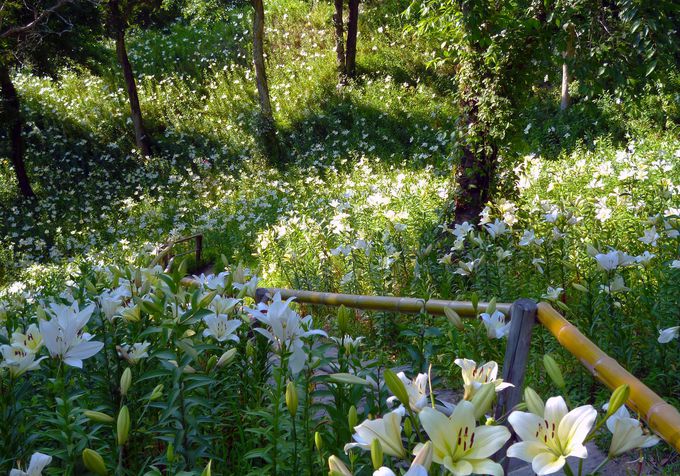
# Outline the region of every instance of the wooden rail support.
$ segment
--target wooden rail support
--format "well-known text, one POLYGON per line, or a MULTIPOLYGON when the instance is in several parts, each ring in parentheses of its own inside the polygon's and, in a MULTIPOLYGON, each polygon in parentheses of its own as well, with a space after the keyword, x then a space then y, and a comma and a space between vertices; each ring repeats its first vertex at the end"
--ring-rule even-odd
MULTIPOLYGON (((512 304, 510 311, 510 331, 508 336, 502 377, 504 382, 512 383, 514 386, 499 392, 495 418, 498 419, 512 411, 515 406, 521 402, 523 394, 523 385, 528 361, 533 328, 536 322, 537 310, 537 304, 532 300, 523 298, 516 301, 512 304)), ((496 455, 500 457, 506 454, 507 449, 516 438, 512 428, 507 421, 505 423, 513 436, 496 455)), ((503 469, 507 473, 510 458, 505 457, 502 462, 503 469)))

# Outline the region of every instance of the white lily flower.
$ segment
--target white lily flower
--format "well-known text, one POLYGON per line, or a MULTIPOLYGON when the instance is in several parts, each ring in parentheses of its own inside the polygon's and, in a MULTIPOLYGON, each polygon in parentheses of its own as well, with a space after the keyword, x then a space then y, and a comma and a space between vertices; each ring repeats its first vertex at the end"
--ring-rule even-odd
POLYGON ((125 299, 131 297, 131 292, 129 286, 122 285, 113 290, 103 292, 99 298, 99 304, 102 311, 109 322, 112 322, 116 315, 118 315, 122 309, 122 304, 125 299))
POLYGON ((459 267, 454 271, 455 274, 459 274, 465 276, 472 274, 480 263, 481 261, 479 258, 469 262, 459 261, 458 263, 459 267))
MULTIPOLYGON (((409 405, 412 411, 419 413, 424 407, 428 405, 428 374, 424 373, 420 373, 412 380, 407 378, 404 372, 400 372, 396 375, 403 383, 409 398, 409 405)), ((398 401, 397 396, 392 396, 387 399, 387 403, 391 405, 398 401)))
POLYGON ((351 354, 356 351, 359 347, 362 340, 365 338, 362 336, 353 339, 350 335, 346 335, 342 338, 332 337, 330 338, 339 346, 343 346, 344 349, 347 355, 351 354))
POLYGON ((500 339, 508 335, 510 328, 510 322, 506 323, 504 314, 497 310, 490 315, 486 313, 479 314, 487 331, 487 335, 489 339, 500 339))
POLYGON ((0 368, 8 368, 11 375, 15 377, 18 377, 26 372, 38 369, 42 360, 47 357, 42 357, 36 360, 36 356, 35 353, 31 352, 22 345, 15 343, 11 345, 4 345, 0 346, 0 353, 3 358, 0 368))
POLYGON ((594 423, 598 412, 590 405, 583 405, 569 412, 563 397, 552 397, 545 403, 545 412, 543 417, 531 413, 516 411, 510 414, 509 421, 516 433, 522 441, 514 444, 507 450, 507 456, 519 459, 531 463, 533 471, 539 475, 550 474, 558 471, 565 465, 567 457, 587 458, 587 450, 583 443, 594 423))
POLYGON ((657 233, 656 226, 652 226, 652 228, 645 230, 643 236, 637 239, 643 243, 652 246, 657 246, 657 241, 661 236, 657 233))
MULTIPOLYGON (((492 461, 490 457, 500 449, 510 438, 510 433, 505 426, 485 426, 477 427, 474 415, 474 407, 472 403, 467 401, 463 401, 458 404, 449 418, 437 410, 427 407, 420 412, 419 417, 421 423, 433 445, 433 454, 432 461, 443 466, 456 476, 464 476, 474 473, 500 476, 504 473, 501 465, 492 461)), ((414 449, 414 454, 418 453, 424 445, 420 442, 414 449)))
MULTIPOLYGON (((403 476, 427 476, 428 473, 424 466, 417 464, 412 464, 409 469, 403 476)), ((384 466, 373 472, 373 476, 398 476, 389 468, 384 466)))
POLYGON ((679 337, 680 331, 680 326, 676 326, 665 329, 659 331, 660 334, 658 338, 658 342, 663 344, 668 343, 672 340, 679 337))
POLYGON ((216 314, 229 314, 236 306, 240 301, 239 299, 231 298, 226 298, 218 295, 210 302, 209 308, 216 314))
POLYGON ((226 270, 216 275, 212 273, 208 275, 203 274, 203 273, 199 276, 194 275, 193 277, 196 282, 204 289, 217 290, 224 290, 225 283, 225 279, 229 274, 226 270))
POLYGON ((233 288, 240 291, 245 292, 245 295, 249 296, 254 298, 257 290, 258 284, 260 280, 257 276, 253 276, 250 280, 244 283, 234 282, 233 284, 233 288))
POLYGON ((462 240, 470 233, 474 231, 474 225, 472 225, 466 221, 461 224, 454 224, 454 228, 451 232, 457 238, 462 240))
POLYGON ((49 321, 39 321, 39 329, 43 336, 45 344, 51 356, 55 358, 60 358, 68 365, 82 369, 82 361, 93 356, 103 348, 104 344, 100 342, 90 342, 92 336, 87 333, 82 333, 83 328, 89 320, 95 308, 93 303, 81 311, 75 301, 71 306, 67 306, 53 303, 51 307, 54 317, 49 321))
POLYGON ((31 324, 26 330, 25 334, 18 332, 14 332, 12 335, 12 343, 22 345, 28 352, 35 354, 40 350, 43 345, 43 337, 38 328, 35 324, 31 324))
POLYGON ((475 361, 468 359, 462 359, 458 358, 453 362, 461 368, 462 375, 464 383, 464 400, 471 400, 475 392, 485 384, 489 383, 493 383, 495 387, 495 391, 499 392, 514 385, 497 378, 498 368, 498 364, 493 361, 488 362, 478 367, 475 361))
POLYGON ((544 300, 545 299, 552 301, 555 301, 559 299, 564 290, 560 287, 554 288, 550 285, 547 289, 546 293, 541 296, 544 300))
POLYGON ((302 370, 307 358, 301 338, 317 335, 328 337, 324 331, 312 328, 312 316, 302 318, 288 306, 294 298, 292 297, 285 301, 281 299, 280 293, 277 293, 269 305, 259 304, 257 309, 244 308, 253 317, 267 325, 269 329, 258 328, 254 330, 267 337, 279 349, 284 349, 292 353, 289 360, 289 366, 292 373, 297 374, 302 370))
POLYGON ((12 469, 9 474, 9 476, 41 476, 44 468, 51 463, 53 457, 37 452, 31 456, 28 468, 24 471, 19 469, 12 469))
POLYGON ((203 336, 206 337, 211 336, 220 342, 223 342, 227 340, 238 342, 239 338, 234 333, 243 322, 239 319, 235 319, 229 320, 227 314, 212 314, 203 318, 203 320, 208 327, 203 332, 203 336))
POLYGON ((385 454, 397 457, 402 458, 406 455, 401 436, 401 413, 394 411, 387 414, 382 418, 371 420, 366 420, 359 425, 353 428, 356 432, 353 436, 355 442, 346 444, 344 448, 345 454, 351 449, 357 447, 370 452, 373 440, 378 439, 385 454))
POLYGON ((133 365, 139 362, 140 360, 149 356, 147 350, 151 344, 146 341, 142 343, 135 343, 130 346, 126 349, 127 355, 127 360, 133 365))
POLYGON ((484 226, 486 230, 493 239, 502 235, 509 231, 507 224, 505 222, 498 219, 495 219, 494 223, 488 223, 484 226))
POLYGON ((531 229, 525 230, 519 242, 519 246, 528 246, 532 244, 541 245, 544 241, 544 239, 535 237, 535 231, 531 229))
POLYGON ((607 271, 611 271, 615 269, 619 266, 619 258, 618 251, 612 251, 606 254, 600 253, 594 256, 597 261, 598 265, 602 270, 607 271))
POLYGON ((660 441, 658 437, 644 432, 641 422, 635 418, 631 418, 629 413, 625 406, 621 406, 616 412, 607 419, 606 424, 609 430, 613 435, 609 450, 609 457, 613 458, 633 449, 640 448, 647 448, 655 445, 660 441))

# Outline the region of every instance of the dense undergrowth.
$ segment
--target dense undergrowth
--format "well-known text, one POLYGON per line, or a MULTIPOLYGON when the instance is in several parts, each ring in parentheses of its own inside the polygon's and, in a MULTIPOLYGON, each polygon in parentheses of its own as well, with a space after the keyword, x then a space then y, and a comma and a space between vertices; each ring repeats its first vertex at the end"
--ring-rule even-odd
MULTIPOLYGON (((659 330, 680 324, 680 141, 677 137, 680 103, 677 75, 665 85, 649 85, 643 97, 582 97, 574 84, 575 105, 560 114, 555 88, 536 88, 534 106, 524 112, 523 136, 504 159, 495 197, 478 228, 450 227, 451 171, 456 159, 455 113, 448 71, 427 69, 431 45, 402 34, 404 2, 366 3, 362 8, 358 79, 340 90, 336 86, 330 4, 283 0, 268 4, 268 65, 279 135, 289 155, 285 163, 269 164, 259 151, 256 135, 257 100, 250 58, 248 10, 233 9, 220 21, 181 20, 162 31, 138 31, 130 36, 130 53, 156 154, 144 160, 134 150, 123 89, 115 66, 102 66, 100 72, 68 67, 57 79, 37 77, 24 69, 14 75, 27 119, 28 165, 39 201, 19 202, 4 149, 0 160, 0 292, 7 342, 13 330, 24 330, 51 300, 85 301, 136 278, 125 266, 147 266, 163 241, 196 232, 205 234, 207 260, 250 266, 268 285, 367 294, 512 301, 520 297, 549 300, 588 336, 669 401, 679 404, 678 343, 658 344, 659 330), (118 273, 106 270, 109 263, 122 267, 118 273)), ((175 344, 174 353, 157 349, 134 370, 135 389, 128 401, 135 419, 146 413, 155 423, 135 428, 134 444, 142 445, 149 434, 155 439, 148 460, 127 461, 132 470, 159 463, 174 471, 195 469, 211 458, 224 464, 221 474, 256 472, 271 461, 272 419, 282 407, 283 370, 269 374, 265 343, 240 330, 238 372, 209 373, 223 347, 192 334, 208 310, 176 287, 176 280, 144 275, 158 307, 169 306, 174 296, 182 303, 183 319, 166 322, 156 308, 137 302, 141 323, 131 317, 123 331, 96 313, 97 327, 107 331, 105 356, 97 355, 109 374, 62 372, 56 362, 42 363, 53 374, 34 372, 19 386, 24 403, 17 415, 32 415, 8 446, 29 456, 31 450, 71 442, 64 461, 95 444, 114 461, 116 446, 100 426, 87 427, 81 409, 115 413, 125 401, 115 392, 126 362, 115 357, 115 347, 153 339, 152 348, 175 344), (232 395, 215 410, 226 415, 237 414, 244 397, 235 390, 241 378, 254 378, 257 393, 240 424, 229 421, 214 427, 200 415, 211 392, 232 395), (77 391, 54 403, 66 378, 75 388, 94 388, 90 397, 77 391), (45 415, 74 421, 75 433, 54 437, 59 425, 45 415), (32 388, 47 388, 48 408, 32 413, 41 404, 28 394, 32 388), (158 383, 174 389, 157 403, 146 403, 158 383), (176 390, 189 386, 191 403, 178 403, 176 390), (178 366, 190 365, 197 373, 183 378, 178 366), (175 460, 167 451, 170 442, 181 451, 175 460), (220 447, 220 434, 229 434, 230 447, 220 447), (32 441, 29 427, 44 435, 32 441)), ((379 380, 381 368, 407 363, 414 375, 433 365, 441 388, 459 386, 458 357, 502 361, 504 350, 479 321, 461 332, 442 318, 358 312, 338 329, 333 309, 314 310, 316 325, 335 335, 372 336, 363 343, 366 354, 347 355, 345 362, 329 362, 323 346, 311 352, 337 372, 359 372, 362 359, 375 359, 376 365, 361 375, 379 380)), ((357 387, 330 386, 309 398, 331 399, 341 407, 304 401, 306 412, 330 411, 331 428, 320 431, 330 450, 320 453, 313 448, 314 428, 294 429, 286 418, 279 435, 287 435, 283 455, 295 454, 299 442, 306 468, 320 470, 319 456, 328 457, 352 437, 344 419, 352 402, 369 399, 359 414, 382 414, 386 388, 360 393, 357 387)), ((565 363, 566 393, 575 401, 602 401, 606 392, 541 329, 536 330, 532 360, 549 351, 565 363)), ((529 366, 528 383, 546 397, 554 389, 541 366, 529 366)), ((320 378, 308 368, 297 385, 308 388, 320 378)), ((1 470, 21 455, 1 455, 1 470)))

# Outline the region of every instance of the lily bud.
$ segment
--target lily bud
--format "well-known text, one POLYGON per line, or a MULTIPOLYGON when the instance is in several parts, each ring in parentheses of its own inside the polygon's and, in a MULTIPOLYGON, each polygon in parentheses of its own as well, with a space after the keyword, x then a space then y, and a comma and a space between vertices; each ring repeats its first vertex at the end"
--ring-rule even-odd
POLYGON ((615 389, 610 398, 605 420, 614 414, 620 407, 624 405, 628 398, 630 394, 630 388, 627 384, 623 384, 615 389))
POLYGON ((214 355, 210 357, 206 364, 206 373, 208 373, 214 368, 218 361, 218 360, 217 356, 214 355))
POLYGON ((464 327, 462 320, 460 316, 456 311, 449 307, 444 307, 444 312, 446 316, 450 323, 458 329, 463 331, 464 327))
POLYGON ((123 446, 127 442, 129 433, 130 425, 130 417, 128 407, 124 405, 120 410, 118 415, 117 424, 117 442, 119 446, 123 446))
POLYGON ((36 314, 39 321, 42 320, 47 320, 47 315, 44 309, 40 307, 39 307, 37 308, 36 309, 36 314))
POLYGON ((546 371, 553 382, 558 388, 563 389, 566 385, 560 368, 556 361, 549 354, 545 354, 543 360, 544 366, 546 371))
POLYGON ((237 352, 237 348, 233 348, 229 350, 225 352, 224 352, 217 362, 216 366, 219 368, 225 365, 229 364, 233 361, 235 357, 237 352))
POLYGON ((121 377, 120 382, 120 392, 122 396, 126 396, 131 385, 132 381, 132 377, 130 368, 128 366, 124 371, 121 377))
POLYGON ((334 382, 347 384, 368 385, 370 384, 367 380, 357 376, 353 374, 345 373, 337 373, 329 376, 329 379, 334 382))
POLYGON ((321 451, 323 447, 323 441, 320 432, 316 431, 314 436, 314 440, 317 451, 321 451))
POLYGON ((575 289, 579 291, 584 293, 588 293, 589 292, 587 288, 586 287, 582 285, 577 283, 573 283, 572 286, 575 289))
POLYGON ((476 292, 472 294, 470 299, 473 307, 474 312, 477 316, 478 312, 478 309, 479 297, 477 293, 476 292))
POLYGON ((149 395, 149 400, 152 401, 156 400, 162 396, 163 388, 164 390, 164 385, 162 384, 158 384, 153 390, 150 396, 149 395))
POLYGON ((85 282, 85 287, 88 292, 92 294, 96 294, 97 292, 97 290, 94 284, 88 279, 86 279, 85 282))
POLYGON ((352 476, 352 474, 346 466, 341 459, 334 455, 333 455, 328 458, 329 472, 329 476, 352 476))
POLYGON ((201 474, 201 476, 211 476, 211 467, 212 461, 210 460, 201 474))
POLYGON ((174 445, 171 443, 169 443, 166 450, 166 458, 171 464, 174 460, 174 455, 175 457, 174 450, 174 445))
POLYGON ((409 438, 410 438, 413 432, 412 424, 410 418, 406 418, 404 422, 404 432, 408 439, 409 438))
POLYGON ((429 441, 424 444, 416 455, 412 462, 412 465, 419 464, 424 467, 428 472, 432 462, 433 456, 433 448, 432 443, 433 442, 429 441))
POLYGON ((374 438, 371 443, 371 459, 374 469, 374 470, 378 470, 382 466, 383 460, 383 450, 379 438, 374 438))
POLYGON ((110 416, 104 413, 96 411, 91 411, 84 411, 85 416, 92 421, 99 423, 107 423, 105 424, 113 423, 114 419, 110 416))
POLYGON ((246 347, 246 355, 251 358, 254 357, 255 353, 255 349, 251 342, 249 341, 248 340, 246 347))
POLYGON ((408 394, 404 384, 394 372, 388 369, 384 370, 384 377, 385 383, 390 391, 400 402, 406 409, 410 408, 410 404, 408 394))
POLYGON ((485 312, 489 314, 490 315, 494 313, 496 309, 496 299, 494 296, 489 302, 488 304, 485 312))
POLYGON ((349 410, 348 415, 348 424, 350 429, 353 429, 356 425, 357 427, 358 420, 358 416, 356 406, 352 405, 349 410))
POLYGON ((343 335, 348 334, 349 332, 350 323, 352 318, 352 310, 348 308, 341 304, 337 312, 337 323, 340 334, 343 335))
POLYGON ((141 287, 142 282, 142 278, 141 269, 139 268, 137 268, 135 272, 134 281, 134 283, 137 288, 141 287))
POLYGON ((106 476, 108 473, 103 459, 101 455, 97 452, 91 449, 87 448, 83 450, 82 457, 83 462, 86 468, 92 472, 100 476, 106 476))
POLYGON ((543 417, 545 412, 545 404, 541 398, 532 388, 527 386, 524 391, 524 399, 526 403, 528 410, 532 413, 539 416, 543 417))
POLYGON ((475 419, 479 419, 490 409, 495 397, 495 383, 485 383, 476 391, 471 400, 474 407, 474 411, 475 419))
POLYGON ((293 381, 289 381, 286 388, 285 399, 288 410, 292 417, 294 417, 297 411, 298 405, 298 396, 297 389, 293 381))

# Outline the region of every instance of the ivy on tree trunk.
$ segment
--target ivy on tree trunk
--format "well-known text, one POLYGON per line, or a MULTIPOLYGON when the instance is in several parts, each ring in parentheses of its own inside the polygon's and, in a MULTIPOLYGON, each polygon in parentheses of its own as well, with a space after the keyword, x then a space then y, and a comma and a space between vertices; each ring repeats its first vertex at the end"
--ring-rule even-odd
POLYGON ((275 163, 280 163, 282 156, 282 152, 280 144, 276 135, 276 127, 272 110, 264 56, 264 28, 265 16, 263 0, 252 0, 252 4, 254 9, 253 30, 253 61, 255 69, 257 86, 260 105, 259 132, 263 141, 263 145, 270 160, 275 163))

